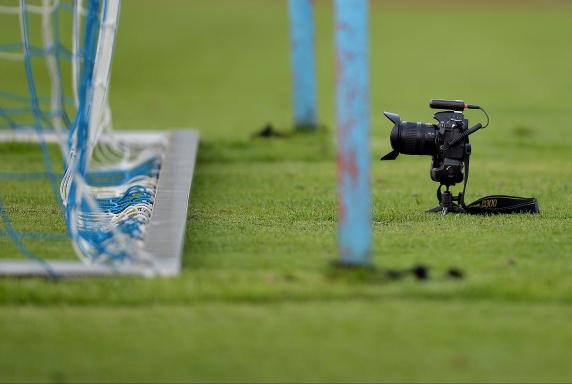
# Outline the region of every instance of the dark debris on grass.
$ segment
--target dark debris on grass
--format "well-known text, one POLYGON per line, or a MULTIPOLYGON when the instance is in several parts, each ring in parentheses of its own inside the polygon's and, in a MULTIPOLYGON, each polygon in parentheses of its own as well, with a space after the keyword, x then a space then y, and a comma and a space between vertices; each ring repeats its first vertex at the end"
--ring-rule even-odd
POLYGON ((325 125, 309 126, 295 126, 292 130, 286 131, 278 130, 273 124, 269 122, 261 128, 252 134, 252 138, 262 138, 266 139, 277 138, 287 138, 292 137, 298 134, 302 134, 313 133, 319 132, 328 133, 328 129, 325 125))
MULTIPOLYGON (((404 280, 410 278, 420 282, 439 279, 438 275, 431 273, 432 268, 423 264, 418 264, 408 268, 399 269, 391 268, 379 268, 372 265, 359 265, 343 263, 336 261, 331 264, 327 274, 330 279, 344 279, 352 282, 375 283, 387 283, 404 280)), ((457 267, 450 267, 440 276, 444 279, 463 280, 466 276, 465 272, 457 267)))

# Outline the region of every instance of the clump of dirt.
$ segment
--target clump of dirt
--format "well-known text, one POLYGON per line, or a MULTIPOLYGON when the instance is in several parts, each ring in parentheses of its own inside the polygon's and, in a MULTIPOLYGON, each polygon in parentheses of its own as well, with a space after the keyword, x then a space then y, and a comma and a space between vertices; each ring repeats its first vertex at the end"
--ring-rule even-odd
POLYGON ((465 276, 464 272, 460 269, 455 267, 452 267, 448 269, 446 274, 448 278, 449 277, 455 279, 463 279, 465 276))
MULTIPOLYGON (((365 266, 361 266, 349 264, 345 264, 338 262, 334 262, 333 265, 335 267, 329 277, 337 278, 342 277, 350 277, 350 280, 365 282, 372 282, 385 283, 393 281, 400 281, 409 278, 413 278, 418 281, 426 281, 431 280, 434 278, 430 273, 431 267, 423 264, 418 264, 408 268, 396 269, 398 268, 377 268, 371 265, 365 266)), ((442 276, 442 278, 447 279, 461 280, 465 278, 465 272, 459 268, 453 266, 448 268, 442 276)))
POLYGON ((525 125, 516 125, 512 130, 512 134, 517 137, 524 138, 534 135, 535 131, 534 129, 525 125))
POLYGON ((289 136, 277 130, 276 129, 271 123, 268 123, 259 130, 252 135, 253 137, 264 138, 283 138, 289 136))

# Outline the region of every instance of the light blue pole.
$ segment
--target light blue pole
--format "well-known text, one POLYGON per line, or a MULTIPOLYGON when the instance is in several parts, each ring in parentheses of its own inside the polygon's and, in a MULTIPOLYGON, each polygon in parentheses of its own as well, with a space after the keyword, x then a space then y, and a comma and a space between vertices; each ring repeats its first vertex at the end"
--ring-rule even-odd
POLYGON ((369 145, 370 110, 369 77, 368 0, 335 0, 336 87, 338 159, 338 242, 341 264, 363 266, 368 265, 371 247, 371 204, 370 200, 369 145))
POLYGON ((290 31, 291 37, 291 59, 293 83, 293 93, 294 123, 297 128, 307 128, 314 129, 317 125, 316 67, 315 60, 314 37, 315 32, 314 25, 314 21, 313 0, 289 0, 290 31))

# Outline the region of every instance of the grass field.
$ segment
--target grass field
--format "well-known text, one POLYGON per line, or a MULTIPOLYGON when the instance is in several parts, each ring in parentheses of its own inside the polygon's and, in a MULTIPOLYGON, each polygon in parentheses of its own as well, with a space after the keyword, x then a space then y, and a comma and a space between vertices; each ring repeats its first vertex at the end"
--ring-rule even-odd
MULTIPOLYGON (((0 381, 369 381, 572 382, 572 148, 571 121, 572 3, 481 5, 408 2, 372 3, 371 16, 372 165, 374 260, 378 267, 403 268, 422 263, 430 267, 430 280, 376 280, 332 273, 327 264, 336 257, 336 229, 332 11, 328 2, 316 2, 320 116, 325 128, 317 133, 269 139, 251 138, 267 121, 285 132, 291 131, 290 86, 287 13, 284 2, 256 0, 176 1, 124 0, 110 97, 117 129, 200 128, 202 140, 191 199, 183 272, 176 280, 118 279, 51 281, 24 279, 0 280, 0 381), (512 194, 538 197, 543 214, 496 217, 441 216, 422 213, 435 204, 435 186, 428 174, 430 158, 402 157, 394 163, 378 163, 378 156, 388 151, 390 123, 381 114, 386 109, 412 121, 430 121, 429 98, 460 98, 483 105, 492 117, 491 127, 474 134, 468 202, 486 194, 512 194), (458 280, 445 277, 450 266, 463 270, 466 278, 458 280)), ((49 232, 50 239, 29 238, 25 243, 45 257, 71 258, 74 252, 61 234, 66 230, 45 181, 1 181, 0 193, 18 230, 49 232)), ((2 145, 1 171, 42 170, 39 152, 30 146, 2 145)), ((6 237, 0 237, 1 257, 14 257, 17 253, 6 237)), ((468 117, 476 122, 481 116, 476 112, 468 117)))

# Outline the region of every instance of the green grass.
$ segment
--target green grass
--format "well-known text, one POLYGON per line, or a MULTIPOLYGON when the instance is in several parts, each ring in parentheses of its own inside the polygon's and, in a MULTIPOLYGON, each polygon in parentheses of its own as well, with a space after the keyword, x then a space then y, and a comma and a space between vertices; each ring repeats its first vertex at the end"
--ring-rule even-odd
MULTIPOLYGON (((199 127, 202 137, 188 220, 183 274, 174 280, 118 279, 51 281, 22 279, 0 280, 0 381, 514 381, 571 381, 572 261, 572 137, 569 133, 572 48, 569 49, 571 6, 487 6, 372 5, 372 42, 372 164, 374 260, 379 267, 404 268, 420 263, 430 266, 430 281, 371 279, 333 273, 327 265, 336 258, 335 149, 334 141, 332 15, 327 2, 316 3, 320 114, 326 129, 314 135, 301 134, 279 139, 252 139, 251 134, 269 121, 284 131, 291 130, 288 30, 285 3, 270 1, 170 1, 168 7, 153 1, 125 0, 115 58, 111 97, 116 127, 131 129, 199 127), (442 216, 422 213, 435 204, 435 186, 428 176, 429 158, 403 157, 392 163, 379 163, 378 156, 388 151, 389 122, 381 115, 384 110, 398 112, 408 120, 430 121, 427 101, 434 97, 462 98, 483 105, 492 116, 492 126, 474 135, 468 201, 493 192, 538 197, 543 214, 496 217, 442 216), (449 267, 462 268, 467 278, 456 281, 445 276, 449 267), (448 36, 440 42, 431 36, 448 36)), ((45 181, 2 181, 0 192, 17 230, 61 233, 66 229, 45 181)), ((39 152, 30 146, 3 145, 1 171, 42 170, 39 152)), ((49 258, 73 258, 71 247, 64 241, 25 240, 31 248, 49 258)), ((7 237, 0 237, 1 257, 13 257, 17 254, 7 237)))
POLYGON ((9 356, 33 339, 22 359, 1 360, 0 367, 6 377, 21 377, 41 360, 43 366, 32 370, 42 374, 26 376, 61 382, 87 378, 91 381, 169 382, 190 381, 225 381, 231 378, 246 378, 250 381, 268 382, 286 378, 290 381, 364 382, 412 380, 454 381, 561 381, 570 377, 562 375, 561 361, 566 355, 565 345, 571 343, 570 308, 544 304, 531 307, 525 304, 473 302, 470 306, 460 301, 438 302, 422 300, 405 301, 401 299, 388 301, 314 302, 306 304, 284 302, 262 305, 243 303, 214 303, 190 306, 155 306, 140 308, 113 308, 105 307, 11 308, 10 314, 0 313, 1 336, 5 339, 9 329, 9 338, 0 345, 3 356, 9 356), (461 317, 464 321, 450 321, 461 317))

